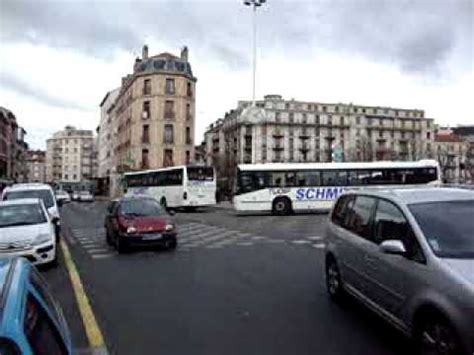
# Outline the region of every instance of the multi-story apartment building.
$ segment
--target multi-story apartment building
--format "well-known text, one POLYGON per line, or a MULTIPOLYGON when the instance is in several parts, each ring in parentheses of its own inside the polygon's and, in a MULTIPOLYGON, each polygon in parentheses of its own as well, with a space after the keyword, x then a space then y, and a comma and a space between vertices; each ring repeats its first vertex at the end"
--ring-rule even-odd
POLYGON ((46 155, 45 151, 39 150, 28 150, 26 156, 26 160, 28 173, 27 182, 37 182, 42 183, 46 182, 46 155))
POLYGON ((25 182, 27 178, 26 153, 28 146, 25 140, 26 131, 18 125, 15 115, 8 109, 0 107, 0 179, 7 181, 20 182, 25 182))
POLYGON ((120 91, 120 87, 107 93, 100 104, 101 112, 100 124, 99 125, 97 134, 98 171, 97 176, 100 178, 108 178, 114 166, 114 140, 116 132, 115 121, 112 114, 115 106, 115 101, 120 91))
POLYGON ((52 138, 47 140, 46 161, 46 180, 49 182, 59 183, 70 186, 85 181, 91 180, 94 176, 94 165, 97 161, 94 157, 95 152, 93 131, 89 130, 81 130, 71 126, 66 126, 64 130, 54 133, 52 138))
POLYGON ((225 170, 229 176, 237 163, 356 161, 389 160, 412 160, 433 157, 434 128, 432 119, 426 118, 422 110, 335 103, 306 102, 291 100, 285 100, 279 95, 268 95, 256 103, 254 108, 250 101, 240 101, 236 109, 227 113, 224 118, 211 125, 205 134, 207 164, 214 164, 218 170, 225 170))
POLYGON ((188 164, 192 162, 194 154, 195 105, 196 83, 197 79, 193 75, 188 58, 188 49, 184 46, 179 57, 168 53, 163 53, 148 57, 148 46, 143 46, 142 58, 137 58, 133 70, 133 74, 128 75, 122 79, 122 85, 114 106, 110 113, 116 121, 117 132, 114 156, 117 172, 188 164))
POLYGON ((441 168, 444 181, 450 183, 462 183, 470 180, 468 165, 470 162, 469 151, 470 153, 470 143, 465 138, 455 134, 453 129, 449 128, 440 128, 436 130, 435 139, 435 157, 438 161, 441 168))

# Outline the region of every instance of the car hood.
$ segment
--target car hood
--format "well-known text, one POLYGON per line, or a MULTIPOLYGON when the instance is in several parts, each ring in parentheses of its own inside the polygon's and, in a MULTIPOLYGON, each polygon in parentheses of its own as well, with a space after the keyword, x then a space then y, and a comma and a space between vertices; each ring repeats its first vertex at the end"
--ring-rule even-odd
POLYGON ((20 226, 16 226, 0 228, 0 243, 16 242, 27 241, 25 242, 32 241, 39 235, 42 234, 50 234, 51 232, 50 227, 48 223, 33 225, 20 226))
POLYGON ((129 221, 129 225, 135 227, 138 233, 143 233, 155 231, 165 231, 166 224, 170 223, 169 219, 165 217, 149 216, 151 217, 135 217, 129 221))
POLYGON ((444 263, 456 274, 472 285, 474 285, 474 259, 443 259, 444 263))

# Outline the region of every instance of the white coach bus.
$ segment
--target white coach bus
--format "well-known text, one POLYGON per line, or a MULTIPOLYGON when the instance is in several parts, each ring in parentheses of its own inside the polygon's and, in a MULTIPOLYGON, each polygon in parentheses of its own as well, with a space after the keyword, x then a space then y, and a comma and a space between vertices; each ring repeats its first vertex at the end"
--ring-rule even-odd
POLYGON ((143 194, 152 196, 165 207, 173 208, 184 207, 194 208, 198 207, 211 206, 216 204, 216 178, 214 169, 212 167, 196 166, 178 166, 174 167, 128 173, 124 174, 124 179, 127 195, 134 194, 143 194))
POLYGON ((237 169, 236 189, 233 202, 235 211, 262 212, 270 212, 280 215, 288 214, 293 211, 316 210, 327 210, 331 208, 335 199, 347 189, 393 185, 416 185, 425 184, 436 185, 441 184, 441 180, 439 164, 434 160, 423 160, 412 162, 392 162, 388 161, 370 162, 316 163, 285 163, 247 164, 239 165, 237 169))

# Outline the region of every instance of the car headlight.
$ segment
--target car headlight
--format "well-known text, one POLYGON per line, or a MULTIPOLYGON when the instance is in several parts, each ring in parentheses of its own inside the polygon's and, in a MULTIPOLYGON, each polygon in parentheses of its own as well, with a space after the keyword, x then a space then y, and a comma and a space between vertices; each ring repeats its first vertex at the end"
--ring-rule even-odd
POLYGON ((172 224, 166 224, 165 229, 167 231, 173 231, 175 228, 176 227, 172 224))
POLYGON ((34 240, 32 244, 35 245, 39 245, 44 243, 49 242, 54 240, 52 236, 48 234, 39 234, 34 240))
POLYGON ((126 229, 127 234, 132 234, 137 232, 137 229, 135 227, 131 226, 127 228, 127 231, 126 229))

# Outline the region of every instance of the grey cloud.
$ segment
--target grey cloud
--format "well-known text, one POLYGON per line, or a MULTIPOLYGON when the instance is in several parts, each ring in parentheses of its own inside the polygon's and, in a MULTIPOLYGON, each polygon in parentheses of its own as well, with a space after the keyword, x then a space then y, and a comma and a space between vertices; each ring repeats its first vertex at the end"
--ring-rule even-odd
POLYGON ((21 95, 33 98, 37 101, 49 106, 66 109, 81 111, 91 111, 95 109, 84 105, 79 104, 75 101, 70 100, 49 94, 40 88, 32 86, 20 78, 5 72, 0 72, 0 84, 4 89, 11 90, 21 95))
MULTIPOLYGON (((258 11, 259 25, 259 51, 267 53, 281 51, 288 55, 303 56, 319 50, 337 51, 347 55, 354 53, 376 61, 393 63, 405 71, 425 74, 439 72, 454 50, 462 51, 469 70, 472 66, 473 57, 473 0, 329 0, 307 1, 269 0, 265 6, 258 11)), ((243 6, 241 0, 209 1, 186 0, 150 1, 105 1, 97 2, 4 0, 1 5, 3 24, 1 28, 1 38, 10 41, 32 41, 58 47, 72 47, 94 56, 109 57, 117 50, 129 50, 140 47, 148 36, 157 38, 174 47, 186 44, 201 57, 225 63, 232 71, 250 66, 251 11, 243 6)))

